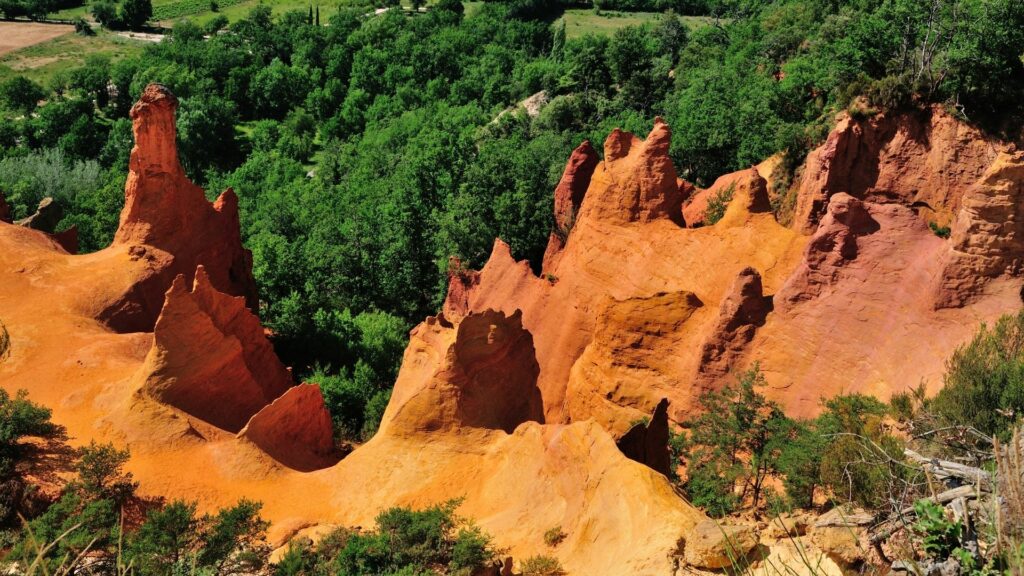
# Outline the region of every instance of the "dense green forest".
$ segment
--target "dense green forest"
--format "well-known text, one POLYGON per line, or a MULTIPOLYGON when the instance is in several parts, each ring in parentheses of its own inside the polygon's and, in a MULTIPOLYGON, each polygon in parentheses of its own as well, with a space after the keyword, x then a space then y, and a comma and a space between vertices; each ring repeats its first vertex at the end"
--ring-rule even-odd
POLYGON ((674 129, 671 153, 681 175, 700 184, 784 150, 791 169, 828 129, 834 113, 865 97, 861 112, 938 102, 989 131, 1016 138, 1024 93, 1024 4, 1016 0, 723 0, 669 5, 686 13, 711 15, 706 24, 689 26, 671 11, 650 24, 569 39, 555 20, 563 6, 540 0, 487 3, 468 16, 458 0, 442 0, 422 13, 394 10, 376 16, 364 6, 323 14, 320 26, 303 10, 274 18, 264 5, 229 26, 221 18, 202 28, 186 19, 174 26, 169 41, 148 46, 141 55, 113 62, 95 56, 43 87, 19 77, 0 85, 0 189, 21 218, 44 196, 54 196, 66 209, 61 228, 77 224, 85 252, 106 246, 116 227, 132 140, 128 110, 147 82, 162 82, 180 97, 178 132, 181 158, 188 174, 213 196, 229 185, 240 195, 243 239, 253 254, 263 321, 274 330, 278 351, 299 377, 320 381, 343 437, 371 435, 388 397, 409 327, 439 309, 450 255, 476 267, 483 263, 496 236, 510 242, 515 256, 538 264, 551 226, 551 194, 570 151, 585 137, 599 144, 614 126, 645 134, 658 114, 674 129), (536 117, 506 109, 543 89, 551 99, 536 117))

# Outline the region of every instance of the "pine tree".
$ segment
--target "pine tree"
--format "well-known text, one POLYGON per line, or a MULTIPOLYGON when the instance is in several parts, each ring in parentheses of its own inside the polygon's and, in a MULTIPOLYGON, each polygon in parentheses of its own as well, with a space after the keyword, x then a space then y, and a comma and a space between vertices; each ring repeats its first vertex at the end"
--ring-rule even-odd
POLYGON ((309 8, 307 19, 307 23, 308 25, 312 25, 314 21, 314 14, 312 5, 310 5, 309 8))
POLYGON ((315 25, 319 27, 320 25, 320 16, 319 5, 316 6, 315 17, 315 25))

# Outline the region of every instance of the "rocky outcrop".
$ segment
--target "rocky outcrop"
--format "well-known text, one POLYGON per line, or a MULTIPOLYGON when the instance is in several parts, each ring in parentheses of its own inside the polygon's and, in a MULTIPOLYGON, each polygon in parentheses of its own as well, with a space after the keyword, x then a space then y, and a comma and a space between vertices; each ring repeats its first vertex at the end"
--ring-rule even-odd
POLYGON ((946 256, 936 296, 936 308, 960 307, 975 301, 989 282, 1002 276, 1020 276, 1024 265, 1024 152, 1002 153, 980 179, 964 196, 960 210, 952 227, 951 247, 946 256))
POLYGON ((333 424, 319 386, 315 384, 300 384, 289 389, 281 396, 252 416, 237 436, 251 442, 279 462, 293 469, 307 471, 328 467, 338 461, 334 443, 333 424))
POLYGON ((709 188, 701 190, 694 189, 682 209, 683 217, 688 227, 696 228, 707 224, 706 214, 709 201, 713 199, 731 206, 734 202, 743 208, 744 213, 763 213, 771 211, 771 203, 768 195, 767 182, 760 174, 757 168, 752 168, 721 176, 709 188))
POLYGON ((609 299, 597 311, 594 333, 590 342, 570 372, 566 395, 566 405, 569 417, 575 421, 592 419, 601 424, 616 437, 625 435, 635 422, 661 409, 667 409, 668 403, 661 407, 664 397, 676 386, 679 372, 679 357, 667 350, 684 350, 686 330, 696 331, 690 320, 704 304, 691 292, 668 292, 645 297, 635 297, 622 300, 609 299))
POLYGON ((753 340, 756 330, 764 324, 773 307, 772 298, 764 296, 761 276, 755 269, 747 267, 740 272, 720 307, 717 321, 711 330, 708 338, 701 347, 699 368, 695 384, 700 385, 722 378, 730 372, 747 345, 753 340))
POLYGON ((874 220, 863 202, 845 193, 839 193, 832 197, 828 205, 828 212, 808 244, 803 262, 780 292, 779 297, 784 302, 795 302, 816 297, 827 287, 837 282, 840 270, 847 264, 858 257, 858 238, 876 232, 880 229, 879 223, 874 220))
MULTIPOLYGON (((23 219, 16 221, 14 224, 47 233, 69 254, 77 254, 78 246, 78 233, 77 226, 73 225, 67 229, 58 233, 56 229, 64 214, 63 207, 51 197, 45 197, 39 204, 35 213, 23 219)), ((9 209, 0 196, 0 220, 3 220, 3 213, 6 208, 9 218, 9 209)))
POLYGON ((624 455, 630 459, 644 464, 667 477, 671 477, 671 456, 669 448, 669 439, 670 433, 668 417, 668 399, 661 399, 650 418, 636 423, 617 441, 617 445, 624 455))
POLYGON ((821 146, 809 153, 799 182, 793 226, 805 233, 813 233, 819 221, 825 216, 830 197, 839 193, 845 193, 862 200, 876 202, 897 202, 916 209, 923 219, 943 225, 954 219, 965 191, 978 180, 1005 145, 988 139, 976 129, 955 119, 941 106, 936 105, 918 112, 880 114, 864 119, 856 119, 845 113, 838 118, 836 127, 821 146))
POLYGON ((193 288, 189 291, 184 275, 179 275, 167 292, 165 303, 155 326, 152 347, 136 377, 137 387, 146 395, 223 429, 238 432, 251 417, 280 396, 292 385, 291 373, 279 361, 265 335, 258 318, 247 309, 243 298, 230 296, 216 290, 201 265, 195 270, 193 288))
POLYGON ((572 153, 554 193, 554 228, 550 234, 543 260, 543 270, 553 269, 556 265, 556 259, 564 246, 574 225, 591 179, 600 159, 590 143, 585 140, 572 153))
POLYGON ((198 264, 207 269, 212 284, 217 290, 244 298, 246 305, 255 310, 256 299, 255 283, 251 274, 251 255, 241 244, 237 197, 231 189, 226 190, 213 204, 207 201, 203 190, 188 180, 178 158, 176 146, 175 112, 178 104, 173 94, 160 84, 150 84, 131 111, 135 144, 131 154, 125 192, 125 203, 113 244, 114 249, 126 250, 132 260, 146 270, 135 284, 100 312, 99 319, 119 332, 151 330, 160 309, 163 291, 178 274, 190 281, 198 264))
POLYGON ((490 311, 468 314, 453 325, 444 316, 432 317, 412 331, 410 344, 379 430, 392 435, 409 435, 456 430, 464 427, 502 430, 509 433, 522 423, 529 421, 544 422, 540 391, 536 385, 538 370, 531 334, 522 327, 520 314, 507 315, 490 311))
POLYGON ((580 212, 580 218, 589 218, 613 223, 648 222, 658 219, 667 219, 682 225, 682 195, 678 186, 676 172, 668 155, 671 133, 667 124, 658 117, 651 131, 644 141, 631 134, 615 128, 604 144, 604 161, 598 164, 591 179, 591 184, 580 212))

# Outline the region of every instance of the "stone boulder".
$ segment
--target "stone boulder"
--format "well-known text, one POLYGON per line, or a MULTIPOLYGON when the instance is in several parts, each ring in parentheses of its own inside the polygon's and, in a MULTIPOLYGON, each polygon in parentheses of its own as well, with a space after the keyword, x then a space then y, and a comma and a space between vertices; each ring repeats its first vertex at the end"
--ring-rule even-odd
POLYGON ((715 570, 737 566, 758 546, 758 538, 749 526, 731 526, 721 525, 716 521, 709 519, 698 523, 685 535, 684 560, 689 566, 697 568, 715 570))

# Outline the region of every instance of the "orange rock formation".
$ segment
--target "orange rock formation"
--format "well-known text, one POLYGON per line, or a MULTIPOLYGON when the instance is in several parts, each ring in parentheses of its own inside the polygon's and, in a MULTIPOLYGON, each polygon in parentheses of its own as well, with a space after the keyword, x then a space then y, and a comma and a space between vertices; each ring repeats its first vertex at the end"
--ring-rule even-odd
MULTIPOLYGON (((28 388, 33 399, 53 407, 55 420, 68 427, 76 443, 105 439, 132 448, 131 470, 140 481, 142 494, 199 501, 202 510, 230 504, 242 496, 262 501, 276 545, 301 530, 317 525, 368 526, 382 508, 396 505, 423 506, 462 497, 460 513, 475 519, 517 558, 550 551, 540 534, 558 524, 569 535, 556 553, 572 573, 664 574, 681 537, 704 517, 678 497, 663 475, 623 455, 608 432, 596 423, 545 424, 535 339, 522 325, 522 314, 472 310, 449 301, 450 312, 430 319, 414 331, 380 433, 342 461, 335 463, 330 424, 318 386, 294 385, 267 344, 257 319, 243 305, 251 283, 245 253, 240 249, 233 195, 227 191, 213 207, 182 175, 173 148, 173 97, 160 87, 149 86, 132 115, 136 142, 120 230, 112 247, 95 254, 72 256, 41 232, 0 223, 0 309, 12 339, 11 357, 0 366, 0 385, 9 390, 28 388), (149 324, 154 332, 131 332, 149 324)), ((476 275, 455 265, 456 277, 470 285, 476 275)))
POLYGON ((259 319, 246 308, 243 297, 231 297, 214 289, 203 265, 195 271, 193 291, 186 289, 184 275, 177 276, 166 294, 166 300, 154 329, 154 344, 136 377, 139 389, 156 400, 173 406, 225 430, 238 431, 258 412, 284 393, 293 384, 290 372, 280 362, 264 334, 259 319))
POLYGON ((314 384, 301 384, 287 390, 278 398, 255 414, 241 431, 238 436, 250 441, 277 461, 295 470, 310 471, 327 467, 337 461, 334 443, 333 424, 319 387, 314 384))
POLYGON ((136 141, 120 227, 113 246, 95 254, 71 256, 42 232, 0 223, 0 313, 11 335, 12 354, 0 367, 0 387, 27 388, 78 441, 107 440, 132 447, 130 467, 145 494, 198 500, 204 511, 245 497, 263 501, 275 544, 313 525, 369 525, 382 507, 423 506, 462 497, 459 513, 473 518, 516 557, 556 553, 571 574, 665 574, 679 555, 679 539, 705 518, 676 495, 665 476, 668 425, 692 413, 698 393, 732 379, 735 372, 759 361, 773 395, 795 414, 814 413, 822 396, 855 391, 885 396, 925 381, 935 387, 949 351, 970 337, 977 325, 1021 306, 1021 235, 1018 229, 1024 157, 967 129, 939 110, 858 121, 840 117, 838 129, 808 160, 796 189, 796 229, 780 225, 770 210, 764 179, 756 168, 721 177, 709 190, 731 189, 732 199, 720 221, 697 228, 701 192, 678 179, 668 155, 670 128, 658 120, 645 140, 617 130, 608 137, 601 160, 587 144, 575 151, 556 194, 553 237, 539 277, 498 239, 486 266, 476 273, 453 261, 449 294, 441 313, 414 329, 379 434, 336 464, 330 445, 330 422, 317 386, 294 386, 245 305, 253 296, 248 257, 239 240, 236 199, 229 190, 212 206, 182 172, 174 150, 173 95, 151 85, 131 113, 136 141), (553 553, 540 536, 559 525, 568 538, 553 553), (929 230, 928 221, 951 222, 952 239, 942 239, 929 230))

